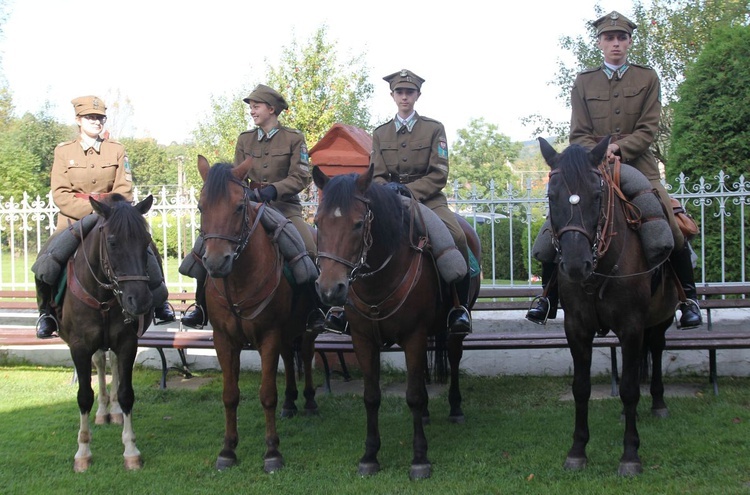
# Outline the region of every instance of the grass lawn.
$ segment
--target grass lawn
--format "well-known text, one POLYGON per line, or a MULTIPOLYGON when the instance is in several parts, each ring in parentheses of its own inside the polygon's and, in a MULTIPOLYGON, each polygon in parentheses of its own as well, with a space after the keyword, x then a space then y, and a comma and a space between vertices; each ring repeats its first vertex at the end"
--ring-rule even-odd
MULTIPOLYGON (((616 473, 623 442, 619 400, 592 400, 590 419, 589 468, 580 472, 568 472, 562 468, 573 430, 574 404, 559 399, 569 389, 570 377, 463 377, 462 390, 467 421, 462 426, 447 422, 447 393, 430 399, 431 424, 426 427, 434 476, 427 480, 412 483, 408 478, 411 449, 410 413, 403 398, 383 397, 380 418, 382 445, 379 458, 383 470, 376 476, 362 479, 355 471, 364 446, 365 418, 361 394, 319 395, 320 415, 279 421, 278 426, 286 468, 269 476, 262 471, 264 422, 257 396, 260 375, 245 371, 240 382, 243 396, 239 411, 240 442, 237 450, 240 465, 221 473, 213 468, 224 434, 220 372, 201 372, 207 383, 196 389, 158 389, 159 371, 137 368, 135 372, 136 401, 134 419, 137 444, 144 457, 144 469, 127 473, 122 466, 121 428, 115 425, 93 426, 93 465, 87 473, 77 475, 72 469, 78 426, 76 387, 70 385, 72 370, 4 363, 0 368, 0 494, 71 494, 75 493, 172 494, 484 494, 528 493, 575 494, 684 494, 689 493, 750 494, 750 379, 721 377, 720 396, 714 396, 705 376, 680 378, 678 382, 696 385, 702 392, 690 397, 668 399, 671 417, 660 420, 649 415, 650 397, 641 400, 639 426, 644 473, 638 478, 619 478, 616 473)), ((383 381, 403 381, 401 373, 388 373, 383 381)), ((322 384, 322 375, 316 373, 316 383, 322 384)))

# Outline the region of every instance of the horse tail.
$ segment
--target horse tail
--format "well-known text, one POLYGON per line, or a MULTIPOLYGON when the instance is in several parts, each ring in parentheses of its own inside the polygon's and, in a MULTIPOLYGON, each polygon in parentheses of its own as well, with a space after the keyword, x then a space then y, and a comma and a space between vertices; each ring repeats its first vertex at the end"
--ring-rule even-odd
POLYGON ((428 343, 434 350, 428 351, 427 361, 428 363, 428 379, 435 383, 442 384, 447 383, 450 372, 448 361, 447 336, 447 332, 438 332, 435 336, 429 337, 428 343))

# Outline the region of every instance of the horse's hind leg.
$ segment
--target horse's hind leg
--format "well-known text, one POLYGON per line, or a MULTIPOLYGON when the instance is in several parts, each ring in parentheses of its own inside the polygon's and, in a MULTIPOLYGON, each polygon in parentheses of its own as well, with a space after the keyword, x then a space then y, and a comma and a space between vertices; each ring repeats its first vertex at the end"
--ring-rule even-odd
POLYGON ((669 416, 668 408, 664 398, 664 389, 662 367, 663 353, 665 346, 665 330, 672 324, 670 319, 666 324, 666 328, 657 327, 653 327, 647 330, 644 337, 645 347, 649 348, 651 353, 652 361, 650 392, 652 399, 652 404, 651 411, 653 416, 664 418, 669 416))
POLYGON ((120 381, 119 364, 119 360, 117 356, 113 351, 109 351, 108 354, 110 360, 111 380, 109 398, 109 417, 111 422, 115 424, 123 424, 123 412, 119 402, 118 395, 120 381))
POLYGON ((450 368, 450 381, 448 398, 450 407, 449 421, 453 423, 465 423, 465 417, 461 407, 462 399, 459 384, 459 367, 463 352, 463 346, 462 344, 464 336, 454 336, 452 335, 448 337, 448 356, 450 368))
POLYGON ((94 354, 92 360, 97 372, 98 390, 98 397, 97 395, 98 406, 95 417, 95 424, 99 425, 106 424, 110 422, 109 406, 110 400, 109 394, 107 389, 106 376, 106 352, 98 349, 94 354))
POLYGON ((216 461, 216 469, 223 470, 237 464, 236 449, 238 442, 237 419, 237 408, 239 403, 240 395, 238 383, 240 367, 240 348, 234 348, 221 333, 215 332, 215 339, 214 343, 223 377, 223 389, 222 396, 225 412, 225 428, 224 443, 216 461))
MULTIPOLYGON (((117 389, 118 400, 122 410, 122 422, 123 426, 122 439, 124 450, 123 455, 125 468, 129 470, 139 469, 143 466, 142 456, 135 443, 136 439, 132 423, 132 412, 135 399, 132 384, 132 372, 137 348, 137 344, 134 340, 132 344, 125 345, 120 349, 118 357, 112 362, 113 376, 118 372, 119 378, 117 389)), ((113 378, 113 388, 115 383, 113 378)))
POLYGON ((639 372, 642 341, 642 336, 640 332, 633 332, 626 335, 621 336, 622 356, 623 363, 622 368, 622 381, 620 389, 620 395, 625 416, 624 449, 620 462, 618 473, 623 476, 639 475, 642 471, 642 465, 638 453, 640 440, 637 428, 637 408, 640 397, 640 387, 639 372))
POLYGON ((298 396, 298 392, 295 373, 295 367, 294 350, 292 346, 285 345, 282 350, 281 355, 284 364, 285 372, 285 390, 284 395, 285 399, 282 405, 281 412, 281 418, 289 418, 293 417, 297 414, 298 410, 296 403, 298 396))
POLYGON ((78 449, 74 458, 74 472, 84 472, 90 467, 91 463, 92 455, 90 447, 91 439, 91 433, 89 423, 89 418, 94 400, 94 392, 91 386, 91 367, 92 359, 91 355, 87 350, 83 350, 71 348, 71 356, 75 366, 78 379, 78 391, 77 398, 80 415, 80 422, 78 436, 78 449))
POLYGON ((318 413, 318 406, 315 397, 315 389, 313 381, 312 368, 312 364, 315 352, 314 345, 316 336, 306 331, 302 338, 301 351, 301 355, 304 374, 304 381, 305 383, 303 393, 305 400, 305 404, 304 408, 306 414, 314 415, 318 413))
POLYGON ((265 435, 266 451, 264 455, 264 472, 271 473, 280 470, 284 465, 283 457, 279 450, 279 438, 276 427, 276 410, 278 399, 278 393, 276 383, 276 374, 278 366, 279 348, 280 344, 269 337, 261 346, 259 350, 261 357, 261 366, 262 370, 260 392, 260 401, 263 408, 266 422, 266 431, 265 435))

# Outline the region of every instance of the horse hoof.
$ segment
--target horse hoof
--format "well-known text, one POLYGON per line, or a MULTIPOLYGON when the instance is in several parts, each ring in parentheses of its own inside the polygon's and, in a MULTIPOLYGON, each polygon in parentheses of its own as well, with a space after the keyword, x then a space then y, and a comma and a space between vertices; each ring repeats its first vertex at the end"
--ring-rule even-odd
POLYGON ((359 462, 358 473, 361 476, 369 476, 377 474, 380 470, 380 466, 378 462, 359 462))
POLYGON ((112 419, 110 414, 106 414, 104 415, 96 415, 95 420, 95 424, 98 425, 104 425, 110 423, 112 419))
POLYGON ((423 416, 422 419, 422 423, 424 426, 432 424, 429 416, 423 416))
POLYGON ((460 415, 452 415, 448 417, 449 422, 456 424, 464 424, 466 420, 464 415, 462 414, 460 415))
POLYGON ((304 410, 304 414, 307 416, 318 416, 320 413, 318 408, 316 407, 314 408, 307 408, 304 410))
POLYGON ((587 467, 587 458, 580 458, 568 457, 563 465, 564 469, 569 470, 581 470, 587 467))
POLYGON ((114 413, 109 415, 110 417, 110 422, 113 424, 122 425, 124 421, 123 414, 121 413, 114 413))
POLYGON ((652 415, 655 417, 661 418, 665 418, 669 417, 669 412, 667 408, 659 408, 657 409, 652 409, 652 415))
POLYGON ((139 455, 135 456, 124 456, 124 465, 126 470, 138 470, 142 468, 143 464, 142 457, 139 455))
POLYGON ((264 460, 264 471, 269 474, 281 470, 284 466, 283 457, 274 457, 270 458, 264 460))
POLYGON ((642 474, 642 464, 639 462, 621 462, 618 469, 618 476, 636 476, 642 474))
POLYGON ((75 458, 74 463, 74 472, 79 473, 86 472, 91 465, 91 456, 86 456, 88 457, 75 458))
POLYGON ((237 462, 236 458, 232 458, 220 455, 217 459, 215 466, 217 470, 222 471, 231 467, 236 466, 237 462))
POLYGON ((430 478, 431 474, 431 464, 412 464, 410 471, 410 479, 413 480, 425 479, 430 478))
POLYGON ((295 409, 287 408, 282 408, 280 415, 281 419, 293 418, 297 413, 298 412, 296 408, 295 409))

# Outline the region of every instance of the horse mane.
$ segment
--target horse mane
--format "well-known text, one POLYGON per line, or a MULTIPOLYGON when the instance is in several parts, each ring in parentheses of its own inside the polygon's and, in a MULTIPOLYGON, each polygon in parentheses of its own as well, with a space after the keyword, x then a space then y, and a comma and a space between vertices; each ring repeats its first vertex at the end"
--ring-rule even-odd
POLYGON ((232 164, 222 162, 214 164, 209 170, 204 186, 205 198, 209 206, 220 200, 226 199, 229 192, 228 186, 229 182, 236 180, 231 170, 234 168, 232 164))
MULTIPOLYGON (((365 196, 369 201, 369 205, 373 214, 372 231, 373 239, 400 239, 408 230, 408 217, 405 213, 405 208, 399 195, 391 189, 381 184, 372 182, 365 192, 365 196)), ((319 206, 321 214, 326 215, 338 208, 344 211, 350 211, 357 195, 356 184, 357 174, 352 173, 333 177, 325 187, 323 198, 319 206)), ((386 243, 395 249, 397 243, 386 243)))
POLYGON ((126 239, 135 239, 143 236, 143 232, 148 232, 148 225, 144 217, 125 197, 118 193, 112 193, 106 197, 105 202, 109 204, 112 210, 107 221, 110 235, 114 235, 126 239))
POLYGON ((580 184, 582 180, 591 170, 594 166, 592 165, 588 149, 578 144, 573 144, 559 154, 554 167, 558 168, 565 178, 568 184, 580 184))

